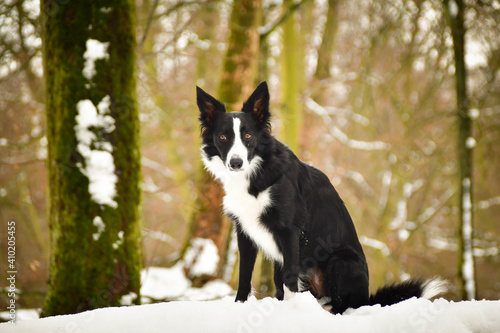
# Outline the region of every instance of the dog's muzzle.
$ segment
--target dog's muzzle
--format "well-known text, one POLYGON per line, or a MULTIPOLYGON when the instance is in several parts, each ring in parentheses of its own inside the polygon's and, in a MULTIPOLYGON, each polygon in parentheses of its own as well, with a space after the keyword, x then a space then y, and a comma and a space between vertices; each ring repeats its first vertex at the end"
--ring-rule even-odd
POLYGON ((229 167, 230 171, 241 171, 243 164, 243 160, 238 156, 234 156, 230 159, 229 163, 229 167))

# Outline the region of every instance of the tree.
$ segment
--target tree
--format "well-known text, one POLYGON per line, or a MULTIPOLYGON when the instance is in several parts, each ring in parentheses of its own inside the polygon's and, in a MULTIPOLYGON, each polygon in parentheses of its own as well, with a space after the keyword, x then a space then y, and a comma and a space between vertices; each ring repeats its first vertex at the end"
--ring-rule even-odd
POLYGON ((43 0, 41 6, 44 70, 46 85, 46 109, 47 121, 49 192, 49 219, 51 241, 50 275, 47 295, 41 316, 47 316, 79 312, 100 307, 119 305, 122 295, 134 293, 138 303, 140 296, 141 236, 140 207, 141 197, 139 185, 140 179, 139 121, 136 99, 134 2, 130 0, 84 2, 61 4, 51 0, 43 0))
POLYGON ((445 0, 444 4, 448 22, 452 32, 455 67, 456 93, 458 132, 458 155, 460 196, 459 197, 459 263, 458 272, 461 283, 461 290, 462 298, 470 300, 477 298, 475 275, 473 250, 472 245, 473 221, 472 206, 472 184, 473 180, 472 165, 473 160, 472 150, 475 142, 472 136, 472 120, 469 114, 469 110, 467 92, 467 74, 465 60, 465 33, 464 18, 465 6, 462 0, 445 0))
MULTIPOLYGON (((230 34, 227 52, 224 61, 218 96, 220 100, 226 104, 227 111, 233 111, 252 91, 256 74, 259 46, 259 35, 257 29, 260 22, 260 16, 261 4, 260 0, 240 0, 234 2, 229 23, 230 34)), ((182 253, 186 253, 192 245, 197 255, 205 251, 202 247, 206 246, 206 242, 198 242, 199 246, 192 240, 198 238, 211 240, 217 249, 220 260, 217 271, 209 272, 203 276, 196 277, 190 274, 197 286, 216 276, 222 276, 227 261, 226 256, 228 251, 231 234, 231 225, 229 220, 223 216, 220 210, 222 199, 224 193, 222 187, 208 173, 204 172, 202 180, 198 183, 198 198, 195 211, 188 232, 188 238, 184 246, 182 253)), ((192 263, 197 261, 190 258, 188 262, 192 263)))
POLYGON ((228 45, 228 50, 224 62, 224 66, 219 87, 219 99, 225 103, 229 111, 233 111, 237 105, 243 102, 242 98, 247 98, 253 90, 254 80, 256 76, 257 60, 259 52, 259 35, 257 29, 260 23, 261 0, 240 0, 234 2, 230 22, 230 39, 228 45))
POLYGON ((334 46, 335 37, 338 31, 339 21, 337 11, 339 0, 328 0, 328 8, 326 18, 325 27, 323 32, 321 44, 318 50, 318 60, 315 71, 314 75, 315 79, 320 80, 326 79, 330 77, 330 69, 332 65, 332 54, 334 46))
MULTIPOLYGON (((283 108, 283 141, 288 144, 291 150, 298 154, 299 139, 299 129, 301 122, 301 110, 298 99, 302 81, 304 77, 303 67, 301 59, 303 55, 301 50, 302 46, 297 28, 295 12, 288 9, 290 13, 283 23, 283 43, 282 58, 281 81, 282 106, 283 108)), ((284 6, 293 7, 293 1, 287 0, 283 3, 284 6)))

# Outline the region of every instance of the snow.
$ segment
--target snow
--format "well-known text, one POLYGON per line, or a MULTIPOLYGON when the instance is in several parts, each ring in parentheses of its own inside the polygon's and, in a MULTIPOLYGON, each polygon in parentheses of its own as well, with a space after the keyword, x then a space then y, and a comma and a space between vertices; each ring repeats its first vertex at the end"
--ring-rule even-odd
POLYGON ((152 300, 170 300, 174 299, 179 300, 210 300, 220 298, 229 295, 234 294, 234 291, 224 282, 220 280, 210 281, 201 288, 193 288, 189 279, 185 276, 184 262, 180 262, 171 268, 149 267, 141 272, 141 276, 142 286, 141 285, 142 302, 146 303, 152 300))
POLYGON ((85 161, 85 167, 81 163, 77 164, 81 172, 89 178, 89 192, 93 201, 101 205, 107 205, 116 209, 117 205, 113 198, 116 196, 116 184, 118 179, 115 173, 114 159, 112 154, 113 148, 110 142, 98 137, 95 132, 97 131, 104 135, 112 132, 115 128, 115 120, 109 115, 110 99, 109 95, 103 98, 98 104, 96 108, 90 99, 82 100, 77 103, 77 112, 75 130, 77 141, 78 139, 77 149, 85 161))
POLYGON ((368 195, 375 198, 376 194, 372 187, 367 182, 362 174, 356 171, 345 169, 341 167, 336 166, 332 166, 331 165, 330 170, 342 175, 342 177, 352 180, 357 183, 362 190, 368 195))
POLYGON ((169 244, 175 245, 177 246, 178 245, 175 239, 167 233, 155 230, 151 230, 146 228, 143 228, 143 236, 146 236, 152 239, 161 240, 159 241, 165 242, 169 244))
POLYGON ((114 308, 104 308, 73 315, 60 316, 34 320, 18 321, 16 325, 0 324, 0 330, 5 333, 14 332, 31 333, 67 332, 90 333, 105 332, 109 333, 146 332, 323 332, 368 332, 373 333, 384 332, 497 332, 500 325, 500 301, 483 301, 451 302, 441 299, 433 301, 414 298, 388 307, 374 306, 366 306, 355 310, 349 309, 342 315, 333 315, 323 310, 311 294, 308 292, 296 295, 289 301, 279 301, 273 298, 258 299, 251 297, 246 303, 235 303, 232 296, 214 301, 183 301, 114 308))
POLYGON ((148 297, 152 297, 156 299, 173 298, 182 296, 185 291, 190 287, 190 282, 185 277, 183 270, 183 264, 181 263, 170 269, 166 269, 158 267, 149 267, 148 269, 141 272, 141 279, 142 283, 141 290, 142 295, 148 297))
POLYGON ((478 41, 470 34, 466 34, 465 51, 465 62, 468 69, 474 69, 488 66, 488 52, 492 52, 482 43, 478 41))
POLYGON ((476 140, 472 137, 468 137, 466 140, 466 147, 470 149, 474 148, 476 145, 476 140))
POLYGON ((107 53, 107 49, 109 45, 109 41, 104 43, 94 39, 88 39, 86 42, 86 50, 83 56, 85 61, 83 72, 84 77, 91 81, 93 77, 96 73, 95 64, 96 61, 102 59, 109 59, 109 54, 107 53))
POLYGON ((96 216, 93 220, 93 225, 97 228, 97 232, 93 234, 93 238, 96 242, 100 237, 100 235, 104 232, 105 228, 105 224, 104 224, 102 219, 100 216, 96 216))
POLYGON ((450 15, 454 16, 455 18, 458 14, 459 10, 457 3, 454 0, 450 0, 448 4, 450 15))
POLYGON ((391 252, 387 245, 383 242, 375 239, 369 238, 367 236, 363 235, 359 238, 361 244, 370 247, 380 250, 384 256, 388 256, 391 252))
POLYGON ((389 191, 392 180, 392 173, 389 169, 383 173, 382 182, 382 188, 379 200, 379 209, 382 210, 386 207, 388 198, 389 191))
POLYGON ((216 272, 219 261, 218 250, 217 248, 211 239, 197 238, 191 239, 191 244, 184 256, 184 262, 186 267, 189 267, 190 275, 191 276, 212 275, 216 272))
POLYGON ((322 118, 324 122, 329 128, 330 136, 351 148, 361 150, 389 150, 390 144, 384 142, 378 141, 374 141, 370 142, 357 140, 349 138, 340 128, 336 126, 332 119, 331 119, 327 110, 322 106, 317 103, 310 97, 305 97, 305 104, 307 108, 322 118))
POLYGON ((118 240, 112 244, 113 249, 117 250, 123 243, 124 231, 119 231, 117 237, 118 235, 118 240))
POLYGON ((443 237, 440 237, 436 235, 429 235, 432 237, 428 237, 426 243, 427 246, 432 247, 436 249, 443 250, 456 251, 458 250, 458 246, 454 240, 447 239, 443 237))
POLYGON ((469 118, 473 120, 477 119, 480 115, 480 111, 476 108, 471 108, 470 110, 469 108, 468 114, 469 118))
MULTIPOLYGON (((161 303, 98 309, 78 314, 35 319, 35 313, 32 309, 27 316, 20 310, 15 326, 7 323, 0 324, 0 332, 46 333, 55 332, 99 333, 156 332, 300 332, 351 332, 355 333, 418 332, 497 332, 500 325, 500 301, 468 301, 456 303, 442 299, 431 301, 421 298, 413 298, 391 306, 383 307, 379 305, 362 307, 358 309, 349 309, 342 315, 333 315, 323 309, 309 292, 295 294, 290 300, 282 301, 270 297, 258 300, 252 295, 246 303, 234 303, 234 290, 220 280, 209 282, 202 288, 193 288, 185 275, 182 262, 171 268, 150 267, 141 272, 143 302, 152 299, 179 300, 161 303)), ((132 293, 122 298, 122 304, 129 304, 136 295, 132 293)), ((430 282, 434 288, 441 288, 443 280, 435 279, 430 282)))
POLYGON ((462 206, 462 236, 463 240, 462 277, 465 281, 465 289, 468 299, 474 299, 475 293, 474 261, 472 251, 472 206, 470 189, 471 183, 469 178, 464 178, 462 182, 463 191, 462 206))
POLYGON ((237 243, 237 239, 236 232, 232 231, 231 238, 228 251, 227 256, 226 262, 223 271, 222 277, 224 281, 230 281, 233 272, 234 266, 236 262, 238 257, 237 254, 238 250, 237 243))
POLYGON ((498 197, 494 197, 487 200, 480 201, 478 204, 478 208, 481 209, 486 209, 492 206, 496 205, 500 205, 500 196, 496 196, 498 197))
POLYGON ((398 231, 398 237, 400 241, 404 242, 409 238, 410 234, 407 227, 410 223, 410 225, 414 222, 407 222, 407 207, 408 201, 414 192, 421 188, 424 183, 423 179, 418 179, 412 183, 405 183, 403 187, 403 194, 402 198, 398 201, 397 210, 396 216, 392 219, 389 225, 389 228, 394 230, 397 229, 398 231))

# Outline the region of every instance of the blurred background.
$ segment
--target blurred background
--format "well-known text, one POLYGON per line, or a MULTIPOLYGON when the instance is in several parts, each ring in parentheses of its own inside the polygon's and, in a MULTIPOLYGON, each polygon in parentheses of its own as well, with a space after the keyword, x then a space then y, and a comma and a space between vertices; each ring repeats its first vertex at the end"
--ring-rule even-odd
MULTIPOLYGON (((325 172, 345 202, 352 216, 368 259, 371 289, 390 281, 400 281, 412 277, 442 276, 455 286, 449 298, 460 299, 458 270, 460 255, 458 145, 457 109, 453 39, 446 8, 441 0, 382 0, 376 1, 318 0, 286 1, 262 0, 255 9, 260 21, 257 31, 260 42, 251 89, 261 80, 267 80, 270 86, 273 133, 289 144, 300 158, 325 172), (295 85, 296 98, 287 85, 295 85)), ((232 102, 219 88, 227 70, 223 67, 233 26, 230 19, 233 2, 229 0, 189 1, 137 0, 137 88, 141 127, 143 214, 143 266, 170 267, 183 257, 193 237, 210 228, 211 220, 200 220, 200 201, 208 195, 220 198, 221 192, 202 185, 210 182, 203 170, 199 156, 199 128, 195 94, 197 85, 237 110, 252 91, 243 89, 243 96, 232 102)), ((0 4, 0 271, 7 271, 7 221, 16 221, 19 305, 26 308, 40 307, 47 289, 49 248, 49 230, 47 220, 47 191, 44 87, 39 20, 39 2, 35 0, 11 0, 0 4)), ((500 1, 468 0, 465 4, 465 58, 470 119, 473 123, 471 140, 467 142, 473 152, 473 250, 478 298, 500 299, 500 77, 500 1)), ((214 242, 219 248, 223 243, 228 258, 237 251, 228 237, 214 242)), ((230 271, 219 269, 217 276, 232 284, 235 279, 230 271)), ((269 288, 256 288, 262 297, 268 294, 269 288)), ((220 217, 216 199, 210 208, 220 217)), ((235 259, 225 259, 223 263, 231 269, 235 259)), ((200 286, 216 276, 196 280, 200 286)), ((3 293, 0 297, 1 307, 8 300, 3 293)))

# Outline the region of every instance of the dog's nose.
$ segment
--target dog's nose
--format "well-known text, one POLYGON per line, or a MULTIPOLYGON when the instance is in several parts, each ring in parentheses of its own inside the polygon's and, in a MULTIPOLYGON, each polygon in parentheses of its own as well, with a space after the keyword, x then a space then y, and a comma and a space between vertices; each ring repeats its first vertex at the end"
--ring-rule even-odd
POLYGON ((241 158, 237 157, 234 157, 230 159, 230 168, 235 171, 241 169, 241 168, 243 165, 243 160, 241 158))

